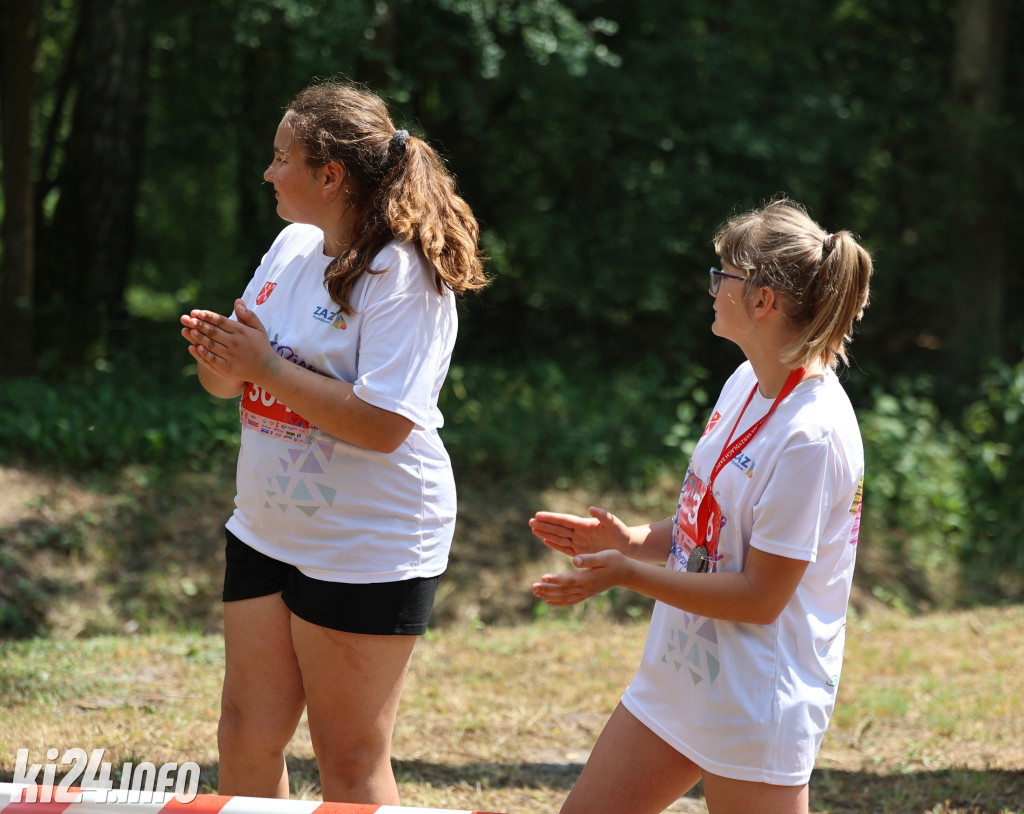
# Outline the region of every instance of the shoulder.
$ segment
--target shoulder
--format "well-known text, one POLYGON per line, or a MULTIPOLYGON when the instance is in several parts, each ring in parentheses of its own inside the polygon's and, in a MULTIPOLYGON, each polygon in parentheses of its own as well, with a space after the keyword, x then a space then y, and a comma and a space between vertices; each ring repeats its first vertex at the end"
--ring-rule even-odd
POLYGON ((271 246, 267 255, 310 254, 323 246, 323 231, 317 227, 305 224, 290 224, 280 231, 271 246))
POLYGON ((380 273, 371 274, 371 285, 381 293, 394 295, 419 293, 428 291, 437 294, 437 289, 434 280, 434 272, 421 253, 414 245, 393 240, 382 249, 374 258, 371 264, 371 271, 380 273))
POLYGON ((786 413, 791 432, 806 442, 835 442, 837 438, 854 436, 859 440, 859 428, 855 413, 849 398, 834 372, 829 370, 823 376, 811 378, 804 382, 787 398, 786 413))
POLYGON ((748 359, 740 364, 727 380, 727 385, 732 384, 753 384, 756 380, 756 376, 754 372, 753 367, 748 359))
POLYGON ((734 393, 739 390, 745 394, 749 392, 756 383, 757 379, 752 366, 749 361, 744 361, 729 377, 722 388, 721 395, 724 398, 728 398, 734 393))

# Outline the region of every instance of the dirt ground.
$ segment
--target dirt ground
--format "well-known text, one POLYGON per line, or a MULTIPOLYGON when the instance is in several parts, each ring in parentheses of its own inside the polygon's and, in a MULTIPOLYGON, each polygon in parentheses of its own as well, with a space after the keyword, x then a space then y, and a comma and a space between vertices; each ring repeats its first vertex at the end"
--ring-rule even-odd
MULTIPOLYGON (((0 465, 0 538, 5 576, 0 581, 0 624, 19 636, 31 633, 60 637, 145 631, 157 621, 212 632, 220 630, 220 586, 223 564, 223 524, 233 507, 233 473, 181 475, 165 482, 143 471, 78 477, 0 465), (10 628, 16 614, 21 616, 21 630, 10 628)), ((538 609, 529 587, 544 571, 565 567, 564 558, 545 548, 530 532, 526 520, 540 508, 582 512, 597 498, 572 491, 533 492, 525 489, 512 493, 494 485, 460 486, 460 513, 448 571, 440 586, 431 623, 438 626, 470 620, 497 625, 531 620, 538 609)), ((663 517, 674 506, 674 496, 666 491, 662 505, 632 504, 612 496, 608 505, 625 518, 647 511, 663 517)), ((621 616, 633 607, 626 602, 612 609, 621 616)), ((644 599, 630 600, 643 608, 644 599)))
MULTIPOLYGON (((165 480, 144 470, 78 476, 0 465, 0 633, 64 637, 146 631, 159 624, 217 633, 221 626, 220 593, 223 564, 223 525, 233 507, 233 472, 182 474, 165 480)), ((633 524, 667 516, 674 510, 679 485, 669 482, 642 495, 590 494, 578 489, 540 491, 474 482, 459 486, 459 517, 448 570, 441 583, 431 622, 435 627, 474 620, 486 624, 516 624, 548 612, 531 596, 530 585, 545 571, 566 569, 566 558, 545 548, 530 532, 527 521, 537 509, 584 513, 589 505, 603 505, 633 524)), ((652 604, 645 598, 613 591, 590 604, 617 620, 645 617, 652 604)), ((863 611, 878 604, 867 587, 857 584, 851 603, 863 611)))

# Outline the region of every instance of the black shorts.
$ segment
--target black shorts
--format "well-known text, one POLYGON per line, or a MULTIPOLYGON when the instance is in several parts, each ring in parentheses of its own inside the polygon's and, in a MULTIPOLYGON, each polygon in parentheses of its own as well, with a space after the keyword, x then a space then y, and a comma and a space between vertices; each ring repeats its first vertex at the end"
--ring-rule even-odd
POLYGON ((310 578, 294 566, 279 561, 261 553, 245 544, 226 529, 226 568, 222 601, 229 602, 260 597, 280 592, 287 607, 297 616, 313 624, 345 632, 376 635, 422 635, 426 630, 440 577, 418 578, 391 582, 360 584, 331 582, 310 578))

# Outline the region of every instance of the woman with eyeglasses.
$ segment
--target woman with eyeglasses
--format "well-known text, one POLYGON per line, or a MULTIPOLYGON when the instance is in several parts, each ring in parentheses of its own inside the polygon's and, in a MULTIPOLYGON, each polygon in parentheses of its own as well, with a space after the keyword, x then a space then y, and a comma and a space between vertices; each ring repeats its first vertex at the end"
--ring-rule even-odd
POLYGON ((660 812, 700 781, 711 814, 748 811, 802 814, 808 811, 808 781, 835 703, 843 656, 846 618, 860 521, 864 458, 857 418, 835 372, 868 301, 872 259, 850 232, 826 233, 800 205, 784 198, 728 220, 713 241, 723 267, 710 269, 710 292, 714 299, 713 333, 738 345, 747 357, 724 386, 691 458, 674 517, 632 527, 602 508, 590 508, 588 518, 540 511, 529 524, 550 548, 572 557, 575 572, 543 575, 533 594, 552 605, 571 605, 617 585, 657 599, 640 667, 606 726, 562 810, 563 814, 660 812))

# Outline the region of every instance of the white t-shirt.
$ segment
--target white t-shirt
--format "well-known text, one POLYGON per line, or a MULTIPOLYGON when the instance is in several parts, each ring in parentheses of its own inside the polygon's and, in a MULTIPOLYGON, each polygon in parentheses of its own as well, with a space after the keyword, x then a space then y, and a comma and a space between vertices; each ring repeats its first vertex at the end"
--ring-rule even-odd
POLYGON ((331 258, 323 254, 323 232, 317 227, 295 224, 286 227, 268 250, 242 298, 263 324, 279 356, 325 376, 354 383, 354 392, 361 400, 410 419, 416 426, 396 452, 384 453, 359 448, 313 427, 261 389, 247 384, 241 400, 242 443, 238 461, 236 508, 226 527, 246 544, 319 580, 359 583, 381 582, 439 575, 446 567, 455 522, 456 496, 450 460, 437 432, 443 421, 436 402, 448 369, 458 329, 453 294, 438 294, 432 270, 414 247, 395 241, 383 248, 371 265, 384 273, 364 273, 356 282, 349 301, 355 313, 345 316, 331 299, 322 279, 331 258))
MULTIPOLYGON (((844 651, 846 612, 852 581, 860 519, 864 464, 863 447, 855 414, 834 372, 800 382, 743 450, 721 470, 712 488, 723 513, 715 571, 741 572, 750 548, 810 563, 793 597, 775 622, 764 626, 702 617, 659 602, 655 608, 641 664, 622 703, 645 725, 705 770, 729 778, 783 785, 800 785, 807 782, 833 709, 844 651)), ((706 483, 734 425, 736 437, 766 413, 773 402, 756 392, 736 426, 756 379, 749 363, 742 364, 725 385, 704 435, 694 450, 686 482, 706 483)), ((667 566, 683 572, 694 543, 680 532, 678 511, 667 566)), ((685 485, 679 511, 688 503, 685 485)))

